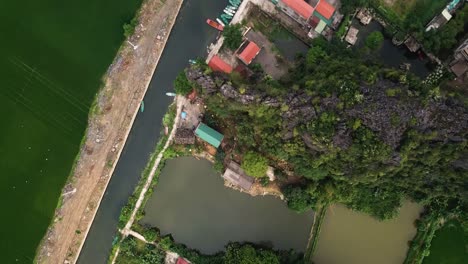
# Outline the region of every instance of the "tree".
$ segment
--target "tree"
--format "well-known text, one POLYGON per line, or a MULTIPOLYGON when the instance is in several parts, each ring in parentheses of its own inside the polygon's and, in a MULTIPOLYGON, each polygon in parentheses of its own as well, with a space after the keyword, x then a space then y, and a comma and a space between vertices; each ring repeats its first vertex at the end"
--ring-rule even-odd
POLYGON ((257 178, 264 177, 268 166, 268 160, 264 157, 257 153, 252 151, 250 151, 245 154, 241 167, 245 170, 245 172, 249 175, 257 178))
POLYGON ((184 95, 184 96, 191 92, 193 90, 192 86, 188 80, 186 76, 184 71, 183 71, 179 73, 174 82, 174 88, 177 94, 184 95))
POLYGON ((123 25, 124 35, 127 38, 131 36, 135 31, 135 29, 139 22, 137 18, 135 16, 130 22, 126 23, 123 25))
POLYGON ((270 250, 260 249, 256 249, 252 246, 248 244, 244 245, 240 245, 239 243, 232 243, 227 246, 224 261, 225 264, 240 264, 238 263, 245 264, 279 264, 280 262, 278 255, 274 251, 270 250))
POLYGON ((304 212, 310 209, 311 207, 311 198, 308 192, 307 192, 303 189, 299 187, 288 186, 282 191, 285 196, 289 208, 300 213, 304 212))
POLYGON ((368 48, 372 50, 376 50, 380 48, 383 42, 384 38, 383 34, 379 31, 375 31, 375 32, 370 33, 368 37, 366 38, 365 43, 368 48))
POLYGON ((224 38, 224 43, 226 47, 232 50, 236 49, 241 45, 242 41, 242 36, 241 25, 239 24, 235 24, 233 25, 229 25, 224 28, 223 33, 224 38))

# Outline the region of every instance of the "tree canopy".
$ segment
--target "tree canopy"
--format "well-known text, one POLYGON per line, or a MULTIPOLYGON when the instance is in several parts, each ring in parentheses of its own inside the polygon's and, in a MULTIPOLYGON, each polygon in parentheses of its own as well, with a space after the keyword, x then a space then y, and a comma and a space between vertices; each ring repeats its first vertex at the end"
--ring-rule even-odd
POLYGON ((177 76, 174 82, 174 88, 176 93, 182 95, 186 95, 192 91, 193 89, 191 84, 188 80, 184 72, 182 70, 177 76))
POLYGON ((376 50, 380 48, 383 42, 384 38, 383 34, 379 31, 376 31, 369 34, 365 41, 366 46, 370 49, 372 50, 376 50))
POLYGON ((224 45, 228 48, 232 50, 235 50, 241 45, 242 41, 242 37, 241 24, 234 24, 232 25, 228 25, 224 28, 223 32, 224 40, 224 45))
POLYGON ((242 162, 241 166, 248 175, 259 178, 265 176, 268 164, 268 160, 264 157, 257 153, 252 151, 248 151, 244 156, 243 162, 242 162))

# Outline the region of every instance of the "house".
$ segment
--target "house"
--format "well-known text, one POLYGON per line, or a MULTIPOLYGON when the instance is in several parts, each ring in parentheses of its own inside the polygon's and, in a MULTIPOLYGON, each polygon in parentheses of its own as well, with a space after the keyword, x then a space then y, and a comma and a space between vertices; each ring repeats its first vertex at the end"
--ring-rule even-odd
POLYGON ((186 128, 177 128, 174 140, 176 144, 194 144, 195 142, 195 135, 192 129, 186 128))
POLYGON ((279 8, 285 13, 292 18, 301 25, 306 26, 310 17, 311 17, 314 11, 313 7, 303 0, 279 0, 278 3, 279 8))
POLYGON ((411 36, 407 38, 404 43, 408 49, 412 52, 415 52, 420 49, 421 46, 420 45, 414 37, 411 36))
POLYGON ((228 73, 228 74, 232 72, 233 68, 227 63, 218 56, 216 55, 214 55, 209 62, 208 65, 213 71, 218 71, 228 73))
POLYGON ((247 175, 244 171, 240 166, 240 165, 233 161, 231 161, 227 167, 223 175, 223 178, 232 184, 244 190, 249 191, 251 188, 254 182, 255 181, 253 177, 247 175))
POLYGON ((347 34, 345 38, 345 41, 352 45, 354 45, 356 43, 357 39, 357 35, 359 32, 360 31, 356 28, 351 26, 349 29, 347 34))
POLYGON ((459 78, 465 75, 468 71, 468 39, 466 39, 454 52, 454 59, 450 64, 450 68, 455 75, 459 78))
POLYGON ((214 147, 217 148, 219 147, 224 137, 224 136, 215 130, 203 123, 200 123, 196 129, 195 131, 195 135, 204 141, 208 143, 214 147))
MULTIPOLYGON (((336 8, 325 0, 311 0, 310 4, 303 0, 279 0, 278 5, 281 10, 300 24, 305 28, 312 31, 312 30, 319 34, 320 34, 328 27, 332 27, 335 23, 333 18, 336 12, 336 8)), ((310 37, 316 34, 309 34, 310 37)))
POLYGON ((252 61, 259 53, 261 49, 260 48, 257 44, 252 41, 246 40, 241 45, 238 50, 236 55, 244 64, 249 65, 252 61))

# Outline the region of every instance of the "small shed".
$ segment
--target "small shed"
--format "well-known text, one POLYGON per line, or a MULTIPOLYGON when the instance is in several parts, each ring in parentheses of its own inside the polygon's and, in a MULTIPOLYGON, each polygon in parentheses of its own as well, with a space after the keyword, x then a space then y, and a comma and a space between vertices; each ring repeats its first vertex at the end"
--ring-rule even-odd
POLYGON ((253 177, 247 175, 244 171, 240 166, 240 165, 233 161, 231 161, 227 167, 223 175, 223 178, 232 184, 237 186, 247 191, 250 190, 254 182, 255 181, 253 177))
POLYGON ((193 131, 193 130, 186 128, 177 128, 174 140, 176 144, 194 144, 195 142, 195 135, 193 131))
POLYGON ((249 65, 252 61, 259 53, 261 49, 260 48, 257 44, 251 41, 247 40, 239 47, 237 54, 237 56, 241 61, 247 65, 249 65))
POLYGON ((420 49, 421 46, 420 45, 414 37, 411 36, 407 38, 404 43, 405 43, 406 47, 412 52, 415 52, 420 49))
POLYGON ((220 133, 203 123, 200 123, 196 129, 195 131, 195 135, 199 137, 201 139, 205 141, 214 147, 217 148, 219 147, 222 141, 224 136, 220 133))
POLYGON ((232 66, 231 66, 217 55, 214 55, 209 62, 208 65, 213 71, 219 71, 227 73, 231 73, 233 69, 232 66))
POLYGON ((352 45, 354 45, 356 43, 357 39, 357 35, 359 32, 360 31, 356 28, 351 26, 345 38, 345 41, 352 45))

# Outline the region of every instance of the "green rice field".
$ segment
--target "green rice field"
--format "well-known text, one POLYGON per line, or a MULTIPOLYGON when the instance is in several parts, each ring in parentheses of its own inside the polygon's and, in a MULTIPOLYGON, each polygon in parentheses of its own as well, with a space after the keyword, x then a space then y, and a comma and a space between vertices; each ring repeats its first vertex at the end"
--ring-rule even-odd
POLYGON ((430 255, 424 258, 423 264, 462 264, 467 263, 468 259, 468 232, 462 228, 459 222, 453 221, 449 221, 440 229, 435 233, 435 237, 433 238, 430 250, 430 255))
POLYGON ((86 128, 88 113, 94 97, 101 84, 101 80, 124 38, 122 26, 133 17, 142 0, 26 0, 22 1, 2 1, 0 8, 1 21, 0 26, 1 37, 0 46, 0 117, 2 121, 0 133, 0 200, 2 211, 0 245, 1 263, 29 263, 33 261, 36 249, 47 229, 59 200, 61 190, 67 180, 86 128))

